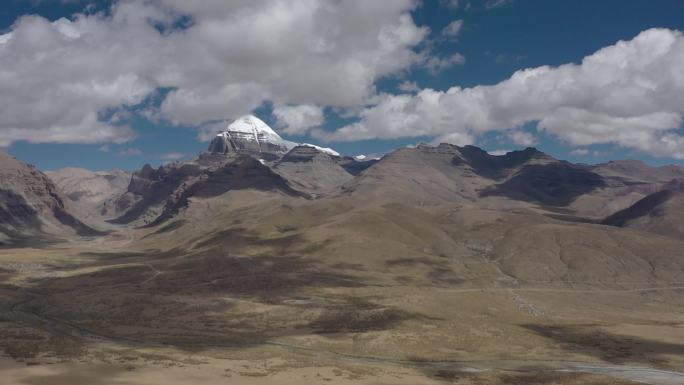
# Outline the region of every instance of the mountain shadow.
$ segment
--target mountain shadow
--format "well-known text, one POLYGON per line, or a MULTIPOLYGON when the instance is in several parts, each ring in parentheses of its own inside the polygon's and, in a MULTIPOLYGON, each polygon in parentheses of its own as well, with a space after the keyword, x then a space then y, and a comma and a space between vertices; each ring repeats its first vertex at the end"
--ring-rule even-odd
MULTIPOLYGON (((605 218, 601 223, 612 226, 625 227, 632 221, 647 216, 654 218, 660 217, 666 214, 667 209, 665 204, 670 201, 674 201, 678 198, 684 197, 684 180, 678 179, 674 179, 663 186, 662 190, 656 192, 646 196, 629 207, 619 211, 605 218)), ((671 211, 677 211, 677 209, 670 208, 671 211)))
POLYGON ((500 156, 491 155, 479 147, 469 145, 458 148, 459 155, 454 156, 451 163, 454 165, 468 164, 478 175, 491 179, 499 179, 507 175, 506 171, 524 164, 532 159, 548 157, 547 155, 533 148, 529 147, 524 150, 518 151, 512 151, 500 156))
POLYGON ((633 205, 625 209, 619 211, 605 218, 601 223, 603 224, 620 227, 627 225, 630 221, 649 215, 657 215, 657 208, 670 199, 675 194, 669 190, 663 190, 647 196, 638 201, 633 205))
POLYGON ((599 175, 580 167, 574 166, 566 162, 526 165, 514 176, 502 183, 486 189, 480 193, 480 197, 495 196, 502 196, 516 200, 535 202, 543 205, 556 206, 569 206, 577 197, 606 186, 604 179, 599 175))
POLYGON ((522 327, 541 336, 552 340, 568 351, 592 355, 605 361, 615 364, 630 362, 637 362, 647 365, 652 365, 667 362, 667 359, 658 356, 663 355, 673 355, 684 356, 684 344, 671 343, 646 339, 641 337, 612 334, 602 330, 592 325, 562 326, 535 324, 526 324, 522 327))
MULTIPOLYGON (((19 228, 23 227, 39 229, 42 225, 37 211, 20 195, 10 190, 0 189, 0 213, 0 229, 7 227, 19 228)), ((6 231, 10 231, 8 228, 6 231)))

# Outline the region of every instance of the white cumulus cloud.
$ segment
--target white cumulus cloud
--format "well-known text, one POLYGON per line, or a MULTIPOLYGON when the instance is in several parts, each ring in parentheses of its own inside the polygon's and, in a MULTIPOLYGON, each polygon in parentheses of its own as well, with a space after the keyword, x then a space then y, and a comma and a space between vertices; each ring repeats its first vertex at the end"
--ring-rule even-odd
POLYGON ((570 151, 570 154, 575 155, 583 156, 589 154, 589 150, 585 148, 577 148, 570 151))
POLYGON ((16 141, 97 143, 124 142, 134 137, 133 130, 112 118, 112 111, 124 106, 136 106, 161 87, 170 90, 157 110, 148 111, 147 115, 180 125, 199 126, 232 119, 271 101, 276 105, 317 105, 347 108, 360 106, 375 94, 375 80, 402 71, 425 60, 413 49, 426 38, 428 30, 415 25, 409 13, 418 4, 412 0, 343 1, 331 0, 256 0, 250 1, 118 0, 107 12, 77 15, 52 22, 40 16, 23 16, 0 39, 0 147, 16 141))
POLYGON ((488 9, 492 9, 502 7, 513 4, 515 0, 487 0, 485 4, 485 8, 488 9))
POLYGON ((536 137, 532 134, 528 132, 519 130, 514 130, 507 133, 508 138, 514 143, 521 146, 527 146, 527 147, 535 145, 537 141, 536 137))
POLYGON ((126 148, 121 150, 118 153, 119 155, 124 157, 133 156, 137 156, 142 155, 143 151, 137 148, 126 148))
POLYGON ((432 74, 437 74, 449 68, 459 65, 463 65, 465 62, 465 58, 461 53, 457 53, 444 57, 432 56, 427 57, 424 63, 424 67, 432 74))
POLYGON ((442 31, 442 35, 452 38, 456 38, 459 34, 463 26, 464 21, 461 19, 450 22, 442 31))
POLYGON ((301 135, 306 133, 311 129, 323 124, 325 120, 323 108, 313 105, 303 104, 305 105, 287 106, 278 106, 273 109, 273 114, 277 117, 277 126, 283 128, 286 133, 294 135, 301 135))
POLYGON ((406 92, 415 92, 420 91, 420 88, 415 81, 404 81, 398 85, 398 89, 401 91, 406 92))
POLYGON ((544 66, 517 71, 508 79, 494 85, 467 88, 453 87, 445 91, 425 89, 414 95, 382 95, 378 102, 362 111, 359 121, 327 135, 326 139, 344 141, 365 139, 455 135, 476 137, 487 131, 508 131, 518 129, 527 123, 536 122, 539 130, 555 136, 574 146, 583 146, 600 143, 609 143, 655 155, 684 159, 684 138, 679 131, 684 120, 684 37, 681 32, 665 29, 651 29, 642 32, 632 40, 618 42, 584 58, 580 64, 568 64, 557 67, 544 66))

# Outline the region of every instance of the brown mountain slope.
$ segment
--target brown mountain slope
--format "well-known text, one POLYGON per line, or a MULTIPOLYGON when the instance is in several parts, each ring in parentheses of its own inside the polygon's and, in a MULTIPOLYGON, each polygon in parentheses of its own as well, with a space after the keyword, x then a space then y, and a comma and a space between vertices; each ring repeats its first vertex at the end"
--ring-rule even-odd
POLYGON ((67 201, 61 194, 53 182, 44 174, 32 166, 27 165, 4 153, 0 152, 0 242, 7 243, 36 240, 45 236, 57 236, 74 234, 81 235, 97 235, 101 233, 88 226, 72 215, 67 201))
POLYGON ((633 283, 684 282, 684 262, 681 258, 682 240, 660 237, 644 232, 599 225, 559 221, 532 210, 505 211, 451 203, 426 206, 350 196, 315 200, 300 199, 266 191, 257 193, 246 190, 233 190, 224 195, 192 200, 187 208, 166 225, 151 230, 141 247, 154 248, 155 244, 184 245, 206 250, 229 250, 233 255, 270 253, 313 258, 320 264, 331 267, 338 265, 380 285, 396 285, 405 280, 422 285, 517 285, 546 284, 556 286, 588 286, 611 287, 633 283))
POLYGON ((534 161, 546 162, 550 161, 532 149, 508 154, 501 157, 492 156, 473 146, 460 147, 443 143, 436 147, 423 145, 413 148, 400 149, 386 155, 379 161, 361 173, 341 188, 345 193, 358 196, 368 194, 378 197, 384 196, 388 199, 408 199, 415 202, 429 203, 452 202, 472 202, 478 200, 483 189, 494 184, 498 180, 504 178, 524 163, 534 161))
POLYGON ((103 220, 111 218, 117 214, 113 202, 126 192, 131 179, 131 173, 122 170, 94 171, 78 168, 64 168, 46 173, 56 185, 61 192, 72 202, 80 217, 92 222, 102 224, 103 220))
POLYGON ((334 157, 310 146, 296 146, 286 154, 274 165, 273 170, 287 179, 291 182, 299 189, 313 193, 321 193, 333 191, 339 186, 353 178, 352 175, 339 165, 340 157, 334 157))
POLYGON ((78 202, 93 206, 101 204, 106 200, 124 193, 130 181, 131 173, 122 170, 100 171, 92 171, 81 168, 72 168, 71 167, 45 172, 65 196, 74 202, 78 202))
POLYGON ((447 202, 469 202, 484 205, 492 204, 514 206, 528 204, 565 207, 581 196, 603 187, 605 183, 601 176, 584 167, 557 160, 533 148, 512 152, 499 156, 492 155, 474 146, 460 147, 441 143, 438 147, 422 145, 415 148, 400 149, 386 156, 342 187, 344 192, 357 196, 368 194, 378 197, 385 196, 389 199, 406 199, 416 202, 435 204, 447 202))
POLYGON ((590 167, 592 171, 607 178, 618 179, 630 184, 649 183, 666 183, 674 179, 680 179, 684 178, 684 169, 673 165, 657 167, 650 166, 638 160, 619 160, 601 164, 590 167))

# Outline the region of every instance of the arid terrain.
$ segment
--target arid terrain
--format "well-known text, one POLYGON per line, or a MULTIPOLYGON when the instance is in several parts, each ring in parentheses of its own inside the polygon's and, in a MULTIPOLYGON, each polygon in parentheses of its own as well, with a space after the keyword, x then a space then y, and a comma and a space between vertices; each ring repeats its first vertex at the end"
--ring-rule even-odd
MULTIPOLYGON (((616 251, 629 241, 647 248, 652 239, 640 233, 561 223, 534 213, 502 213, 453 205, 417 208, 371 204, 361 208, 344 199, 327 204, 244 191, 197 203, 177 219, 185 224, 175 229, 173 223, 157 228, 117 231, 105 237, 44 247, 3 250, 2 322, 3 350, 15 361, 4 360, 3 371, 20 383, 54 383, 102 377, 102 367, 108 374, 100 383, 150 383, 151 379, 225 381, 227 377, 243 383, 278 381, 298 383, 559 383, 621 383, 653 375, 619 371, 635 367, 675 371, 684 367, 683 284, 675 272, 652 262, 657 273, 635 274, 630 267, 640 261, 625 257, 591 269, 584 267, 593 241, 616 251), (507 239, 493 241, 493 234, 517 233, 552 258, 558 248, 568 250, 557 261, 536 264, 530 255, 502 255, 507 239)), ((681 251, 681 242, 659 239, 663 253, 681 251)), ((682 375, 661 375, 665 383, 679 383, 682 375)))
POLYGON ((684 385, 684 0, 0 0, 0 385, 684 385))
MULTIPOLYGON (((678 203, 677 168, 638 173, 628 162, 603 165, 592 170, 553 159, 533 149, 493 157, 475 148, 442 145, 403 149, 366 164, 300 147, 274 163, 260 163, 248 155, 202 154, 196 161, 136 171, 124 195, 87 200, 58 198, 75 211, 104 207, 76 227, 92 226, 93 233, 69 231, 30 237, 21 234, 0 249, 0 341, 3 384, 291 383, 452 384, 683 384, 684 380, 684 243, 678 232, 662 232, 658 220, 681 223, 683 213, 675 208, 663 215, 651 215, 649 209, 678 203), (666 198, 648 206, 651 195, 669 191, 666 198), (644 174, 651 180, 635 181, 644 174)), ((8 239, 24 228, 15 220, 8 239)))

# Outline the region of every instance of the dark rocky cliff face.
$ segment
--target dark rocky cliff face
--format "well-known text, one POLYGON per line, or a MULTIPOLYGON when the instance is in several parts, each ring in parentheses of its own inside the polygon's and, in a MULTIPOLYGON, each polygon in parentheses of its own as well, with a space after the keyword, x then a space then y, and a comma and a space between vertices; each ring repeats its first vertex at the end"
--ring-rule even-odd
POLYGON ((178 165, 173 165, 161 166, 155 170, 148 164, 138 171, 133 174, 130 184, 126 193, 119 197, 115 202, 116 207, 122 214, 109 222, 119 224, 125 224, 133 222, 144 214, 152 207, 163 204, 173 192, 188 180, 199 175, 202 171, 199 165, 188 163, 178 165))
POLYGON ((252 189, 264 191, 276 190, 289 195, 305 195, 291 188, 287 180, 257 159, 250 155, 242 153, 236 155, 220 156, 213 154, 202 157, 196 162, 180 163, 162 166, 156 169, 146 165, 132 176, 128 191, 119 198, 116 202, 122 214, 109 222, 116 224, 154 225, 160 223, 174 215, 188 204, 188 199, 195 196, 206 198, 220 195, 231 190, 252 189))
POLYGON ((188 205, 188 200, 192 197, 208 198, 218 196, 232 190, 238 190, 251 189, 259 191, 277 191, 292 196, 299 196, 306 197, 307 195, 292 188, 286 179, 249 155, 243 155, 237 157, 217 168, 204 170, 194 178, 187 179, 182 183, 169 195, 164 207, 159 216, 149 223, 149 227, 166 221, 188 205))
POLYGON ((279 155, 285 154, 288 150, 287 146, 266 141, 260 141, 248 140, 240 137, 227 135, 217 135, 209 144, 208 151, 215 154, 233 154, 244 153, 253 155, 268 160, 273 160, 277 159, 279 155))

